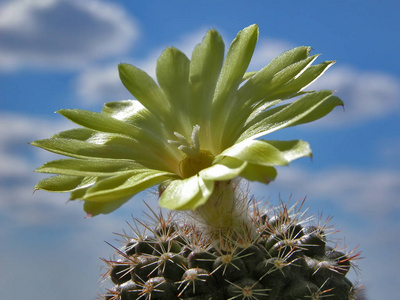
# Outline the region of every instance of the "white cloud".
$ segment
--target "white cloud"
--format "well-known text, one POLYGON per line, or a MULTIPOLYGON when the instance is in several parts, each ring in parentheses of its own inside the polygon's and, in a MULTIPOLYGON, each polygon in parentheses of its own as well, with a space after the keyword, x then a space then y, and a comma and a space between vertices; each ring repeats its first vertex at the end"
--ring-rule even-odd
MULTIPOLYGON (((379 218, 391 217, 394 214, 400 214, 400 204, 397 197, 400 193, 400 172, 391 170, 365 170, 348 168, 326 169, 328 170, 308 172, 304 170, 289 167, 279 169, 279 175, 275 182, 271 183, 270 188, 276 191, 292 193, 301 197, 307 196, 308 202, 319 202, 323 201, 333 203, 345 212, 364 217, 379 218)), ((256 183, 256 190, 260 189, 256 183)))
POLYGON ((381 139, 376 147, 376 154, 377 152, 382 160, 383 161, 391 165, 395 165, 399 166, 400 164, 398 160, 399 155, 400 151, 400 134, 398 131, 397 134, 394 134, 389 137, 381 139))
POLYGON ((44 0, 18 0, 9 2, 0 6, 0 65, 3 71, 30 66, 50 68, 81 68, 96 59, 106 58, 111 55, 123 53, 129 48, 138 34, 138 29, 133 19, 119 6, 99 0, 90 1, 44 0))
POLYGON ((82 72, 75 81, 76 89, 79 96, 87 103, 101 103, 129 99, 133 97, 126 89, 123 85, 118 74, 118 62, 109 66, 105 66, 93 67, 82 72))
MULTIPOLYGON (((47 120, 40 118, 36 118, 24 115, 4 113, 0 113, 0 128, 6 128, 0 136, 0 177, 12 177, 27 176, 28 172, 32 172, 32 156, 35 151, 33 147, 28 144, 34 140, 45 138, 50 136, 58 131, 65 130, 67 126, 71 127, 71 124, 64 120, 57 122, 47 120), (27 151, 31 155, 26 155, 27 151)), ((40 156, 40 152, 36 152, 40 156)))

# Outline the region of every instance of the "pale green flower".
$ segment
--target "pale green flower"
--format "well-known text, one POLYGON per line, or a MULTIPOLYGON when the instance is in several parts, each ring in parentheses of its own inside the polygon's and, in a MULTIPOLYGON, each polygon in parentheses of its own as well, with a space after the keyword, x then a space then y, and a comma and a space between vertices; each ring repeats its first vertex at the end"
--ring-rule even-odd
POLYGON ((291 141, 267 141, 259 138, 280 129, 313 121, 327 115, 335 106, 342 105, 342 101, 330 91, 306 92, 301 91, 325 72, 335 62, 329 61, 311 65, 319 55, 310 55, 311 47, 299 47, 282 54, 258 72, 246 73, 258 36, 258 26, 252 25, 240 31, 232 43, 224 60, 224 43, 216 30, 210 30, 194 50, 190 61, 182 52, 174 48, 167 48, 158 59, 156 73, 158 84, 145 72, 131 65, 125 64, 118 65, 122 82, 137 100, 131 100, 107 103, 101 113, 79 110, 61 110, 57 112, 83 127, 58 133, 49 139, 34 141, 33 145, 72 158, 51 161, 38 168, 37 172, 57 174, 38 183, 35 188, 56 192, 71 192, 71 199, 83 199, 85 211, 91 215, 112 212, 137 193, 153 186, 160 185, 160 205, 169 209, 182 210, 196 209, 207 202, 218 184, 231 180, 239 176, 249 180, 267 183, 276 177, 275 166, 284 165, 297 158, 312 155, 308 143, 299 140, 291 141), (282 102, 300 95, 298 99, 290 103, 282 102))

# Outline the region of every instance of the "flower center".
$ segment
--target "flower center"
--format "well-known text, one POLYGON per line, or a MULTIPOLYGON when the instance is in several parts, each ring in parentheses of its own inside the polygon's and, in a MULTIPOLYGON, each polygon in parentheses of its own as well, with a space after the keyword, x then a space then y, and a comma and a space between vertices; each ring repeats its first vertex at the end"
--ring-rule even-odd
POLYGON ((199 156, 195 158, 187 156, 186 155, 180 163, 180 170, 183 178, 187 178, 192 176, 196 174, 200 171, 211 166, 214 159, 214 157, 209 150, 200 150, 200 152, 199 156))
POLYGON ((200 137, 199 139, 200 125, 195 125, 192 132, 191 136, 191 140, 189 143, 183 135, 175 131, 174 134, 177 138, 177 140, 168 140, 168 143, 175 145, 179 150, 185 154, 185 155, 180 164, 180 170, 182 178, 188 178, 196 174, 203 169, 211 166, 214 159, 214 157, 209 150, 202 150, 200 147, 200 137))

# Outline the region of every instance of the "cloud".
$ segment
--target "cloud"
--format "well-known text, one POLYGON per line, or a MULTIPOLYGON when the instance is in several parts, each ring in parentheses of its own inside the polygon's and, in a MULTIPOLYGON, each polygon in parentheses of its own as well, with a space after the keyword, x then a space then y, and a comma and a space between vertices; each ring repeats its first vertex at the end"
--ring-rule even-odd
POLYGON ((48 137, 59 131, 64 130, 71 126, 71 124, 64 120, 57 122, 52 121, 20 114, 4 113, 0 113, 0 128, 7 128, 7 130, 3 130, 0 136, 0 178, 13 178, 27 175, 32 169, 33 156, 37 153, 40 158, 41 152, 36 151, 28 143, 34 140, 48 137))
POLYGON ((93 67, 84 71, 80 74, 78 76, 75 81, 76 91, 80 98, 84 100, 88 104, 101 103, 113 101, 131 99, 133 96, 126 90, 121 81, 118 74, 118 62, 110 65, 93 67))
POLYGON ((93 60, 106 58, 112 55, 124 53, 132 44, 138 34, 138 28, 133 19, 119 6, 99 0, 92 1, 42 0, 19 0, 7 2, 0 7, 0 65, 3 70, 10 70, 24 67, 55 68, 81 68, 93 60))
MULTIPOLYGON (((307 196, 308 202, 318 202, 333 203, 335 206, 340 207, 342 212, 346 212, 354 216, 376 218, 389 218, 394 216, 394 214, 400 214, 400 204, 397 197, 400 193, 400 174, 398 171, 382 169, 369 170, 355 169, 347 167, 309 172, 305 170, 289 167, 279 169, 279 175, 275 182, 271 183, 270 188, 276 191, 280 191, 292 193, 301 197, 307 196)), ((259 190, 258 185, 254 187, 259 190)))

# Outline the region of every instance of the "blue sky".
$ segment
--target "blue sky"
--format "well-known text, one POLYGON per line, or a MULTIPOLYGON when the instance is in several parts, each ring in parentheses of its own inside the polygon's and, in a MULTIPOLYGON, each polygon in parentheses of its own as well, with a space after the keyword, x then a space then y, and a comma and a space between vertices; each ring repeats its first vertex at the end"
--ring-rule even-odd
POLYGON ((295 46, 311 45, 316 53, 323 53, 319 61, 336 59, 337 63, 312 87, 333 89, 345 101, 345 111, 337 108, 326 118, 313 124, 278 132, 270 137, 278 139, 304 139, 310 143, 314 153, 314 160, 303 159, 279 170, 278 179, 268 186, 250 185, 253 193, 277 204, 279 198, 296 200, 306 196, 310 212, 334 217, 331 223, 340 231, 335 238, 344 238, 344 245, 351 249, 358 245, 364 259, 358 262, 361 272, 351 276, 365 285, 369 299, 397 299, 400 262, 397 252, 400 247, 399 237, 400 149, 400 61, 397 55, 400 47, 398 17, 400 6, 398 1, 294 1, 189 1, 153 1, 3 0, 0 4, 0 195, 0 292, 5 299, 95 299, 102 290, 100 257, 110 258, 113 251, 104 241, 115 242, 114 232, 121 232, 132 215, 141 217, 145 199, 155 207, 156 201, 150 193, 142 193, 116 212, 85 220, 80 203, 66 203, 68 195, 55 195, 39 191, 32 194, 34 184, 43 176, 33 173, 34 168, 56 156, 29 146, 28 142, 46 137, 73 126, 53 112, 61 108, 78 108, 99 111, 104 102, 131 98, 119 81, 116 67, 119 62, 129 62, 153 74, 157 57, 164 48, 172 45, 189 54, 209 28, 216 28, 223 36, 227 47, 239 30, 256 22, 260 28, 260 38, 250 69, 259 69, 278 54, 295 46))

